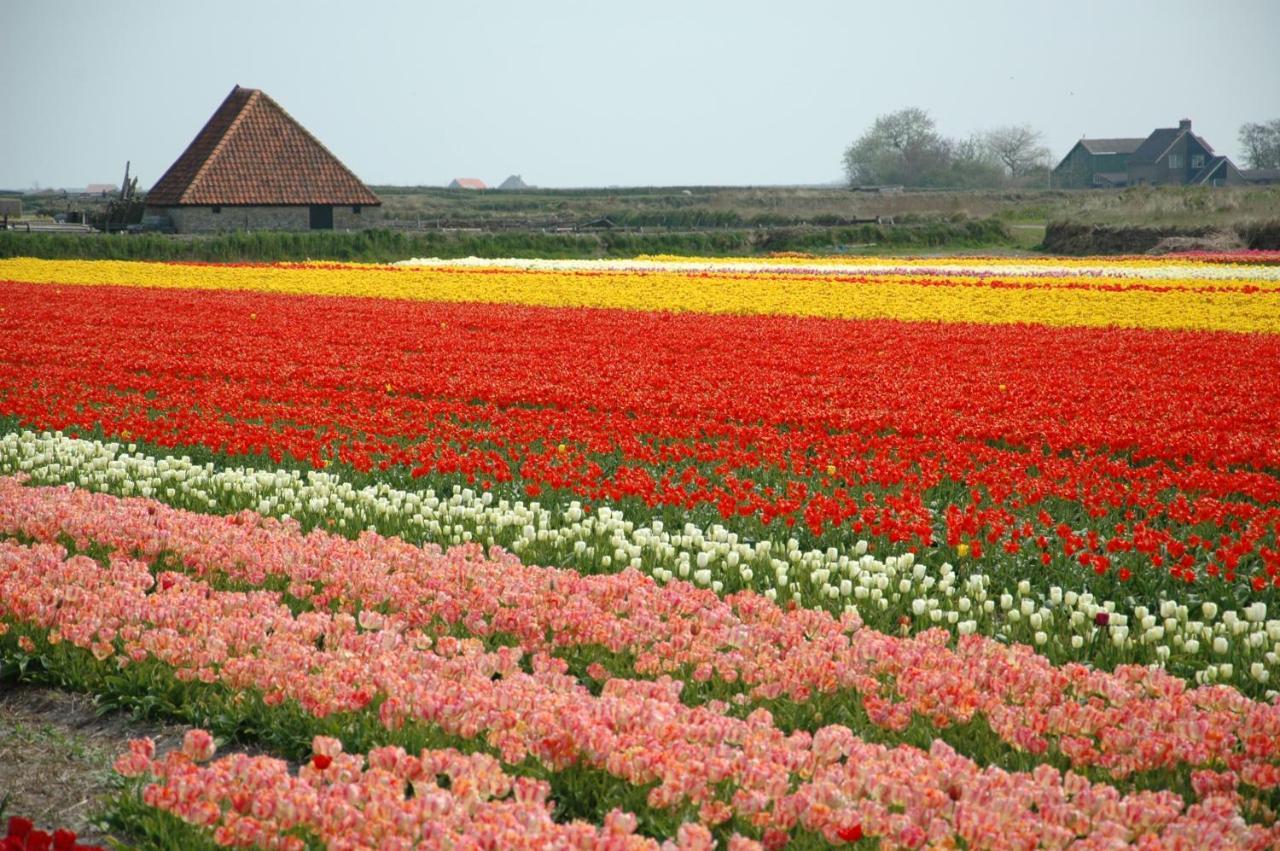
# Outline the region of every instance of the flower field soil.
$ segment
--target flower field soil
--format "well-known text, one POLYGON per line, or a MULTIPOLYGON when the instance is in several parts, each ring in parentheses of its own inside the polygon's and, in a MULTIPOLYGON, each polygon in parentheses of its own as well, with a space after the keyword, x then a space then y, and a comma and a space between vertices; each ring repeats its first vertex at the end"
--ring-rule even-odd
POLYGON ((1189 255, 1104 261, 642 258, 634 261, 419 260, 396 266, 167 264, 0 260, 0 667, 196 725, 192 747, 157 760, 142 741, 122 757, 112 822, 160 844, 428 847, 787 847, 838 845, 1012 847, 1271 847, 1280 841, 1280 316, 1280 268, 1269 257, 1189 255), (210 732, 253 740, 293 762, 236 756, 215 761, 210 732))

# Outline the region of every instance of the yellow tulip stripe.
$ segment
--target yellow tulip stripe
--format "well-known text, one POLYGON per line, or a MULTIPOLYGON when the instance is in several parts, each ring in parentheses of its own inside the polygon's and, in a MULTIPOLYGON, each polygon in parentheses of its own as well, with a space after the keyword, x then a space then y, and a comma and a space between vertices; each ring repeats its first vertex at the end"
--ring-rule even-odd
POLYGON ((49 261, 16 259, 0 261, 0 280, 70 285, 90 284, 164 288, 235 290, 328 296, 355 296, 451 302, 503 303, 542 306, 922 321, 1037 324, 1056 326, 1105 326, 1280 333, 1280 282, 1262 274, 1250 278, 1251 267, 1237 267, 1232 275, 1207 278, 1142 275, 1144 267, 1158 273, 1163 267, 1153 264, 1131 267, 1130 278, 1061 274, 1002 275, 852 274, 834 268, 828 273, 708 268, 707 264, 690 271, 593 267, 589 264, 533 267, 440 264, 408 267, 341 265, 220 266, 102 261, 49 261))
POLYGON ((752 258, 716 257, 692 257, 681 255, 641 255, 636 260, 643 261, 733 265, 745 262, 782 268, 800 265, 809 266, 897 269, 969 268, 986 267, 1014 269, 1069 270, 1099 270, 1105 273, 1129 276, 1147 271, 1175 268, 1197 269, 1229 267, 1252 270, 1274 268, 1274 262, 1249 263, 1245 258, 1238 264, 1228 264, 1188 255, 1142 256, 1129 255, 1072 257, 1060 256, 1026 256, 1007 257, 975 255, 962 255, 923 257, 866 256, 862 255, 818 256, 785 253, 752 258))

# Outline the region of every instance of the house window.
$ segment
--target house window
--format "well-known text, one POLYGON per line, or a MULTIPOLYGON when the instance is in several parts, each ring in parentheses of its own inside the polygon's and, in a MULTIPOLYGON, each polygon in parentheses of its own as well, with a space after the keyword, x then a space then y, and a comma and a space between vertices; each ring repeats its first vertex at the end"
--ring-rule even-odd
POLYGON ((352 205, 352 213, 357 215, 361 213, 361 205, 352 205))
POLYGON ((1179 169, 1183 167, 1182 158, 1180 154, 1170 154, 1168 158, 1168 165, 1171 170, 1179 169))
POLYGON ((1194 169, 1199 169, 1204 167, 1204 155, 1200 154, 1191 156, 1191 167, 1194 169))
POLYGON ((211 212, 214 214, 220 214, 221 210, 221 206, 215 205, 211 207, 211 212))

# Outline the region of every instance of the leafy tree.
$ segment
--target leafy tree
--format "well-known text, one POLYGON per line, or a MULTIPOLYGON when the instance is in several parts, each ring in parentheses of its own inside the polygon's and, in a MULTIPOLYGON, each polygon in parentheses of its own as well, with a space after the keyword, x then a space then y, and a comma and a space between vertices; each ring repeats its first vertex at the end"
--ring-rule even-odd
POLYGON ((948 142, 936 131, 933 119, 922 109, 911 107, 877 117, 872 127, 844 152, 844 166, 850 185, 900 184, 906 186, 935 186, 945 184, 950 155, 948 142))
POLYGON ((877 117, 871 127, 844 152, 845 173, 851 186, 895 184, 910 187, 986 188, 1021 182, 1044 166, 1049 156, 1040 133, 1026 125, 1002 127, 962 140, 949 139, 938 133, 932 117, 924 110, 911 107, 877 117))
POLYGON ((999 160, 986 145, 984 136, 972 136, 968 139, 949 142, 950 161, 949 174, 949 185, 961 188, 987 188, 1000 186, 1004 179, 1003 168, 999 160))
POLYGON ((1043 135, 1026 124, 1000 127, 987 131, 982 137, 982 145, 1002 166, 1009 178, 1016 179, 1034 171, 1043 171, 1050 155, 1049 151, 1043 144, 1043 135))
POLYGON ((1239 141, 1245 152, 1245 158, 1249 168, 1280 168, 1280 118, 1263 123, 1247 123, 1241 126, 1238 137, 1239 141))

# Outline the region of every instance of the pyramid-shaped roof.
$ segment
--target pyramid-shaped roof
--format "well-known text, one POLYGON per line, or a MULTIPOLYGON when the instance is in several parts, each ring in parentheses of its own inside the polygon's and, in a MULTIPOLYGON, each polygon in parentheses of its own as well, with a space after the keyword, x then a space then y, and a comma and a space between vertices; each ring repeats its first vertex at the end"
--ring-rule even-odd
POLYGON ((379 205, 381 200, 314 137, 263 91, 236 86, 187 148, 148 193, 148 206, 214 205, 379 205))

